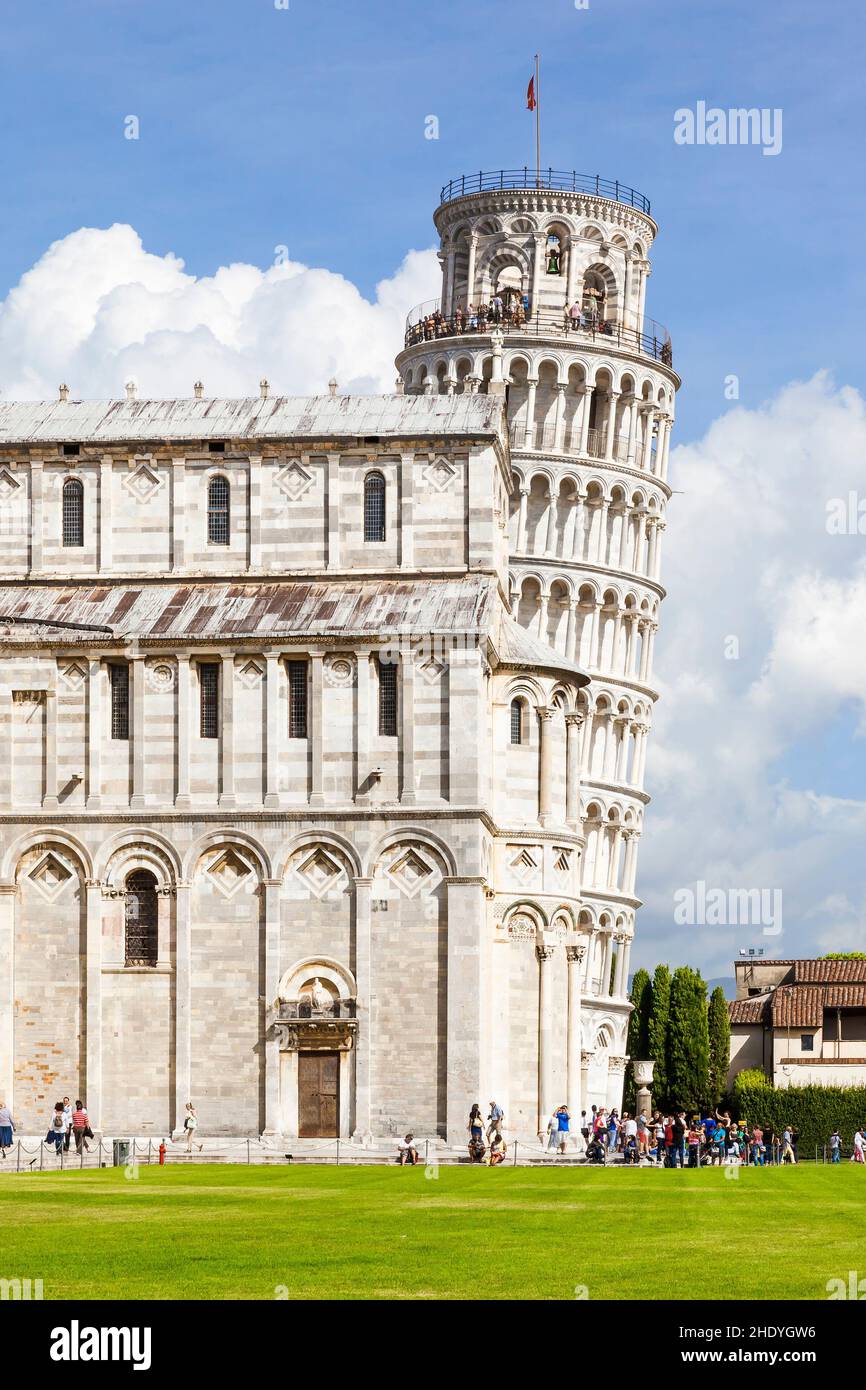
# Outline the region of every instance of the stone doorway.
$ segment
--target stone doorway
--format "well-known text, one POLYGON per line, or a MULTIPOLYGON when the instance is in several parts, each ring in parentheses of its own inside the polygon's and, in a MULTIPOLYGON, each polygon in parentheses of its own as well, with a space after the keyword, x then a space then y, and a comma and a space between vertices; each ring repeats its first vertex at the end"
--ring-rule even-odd
POLYGON ((339 1137, 340 1093, 340 1057, 338 1052, 298 1052, 298 1137, 339 1137))

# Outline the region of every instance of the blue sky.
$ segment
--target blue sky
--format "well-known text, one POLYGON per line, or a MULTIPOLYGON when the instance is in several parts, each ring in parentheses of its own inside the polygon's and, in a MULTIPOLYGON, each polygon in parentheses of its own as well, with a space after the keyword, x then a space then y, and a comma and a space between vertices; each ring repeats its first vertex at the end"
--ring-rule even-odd
MULTIPOLYGON (((591 0, 587 11, 572 2, 364 0, 291 0, 287 12, 268 0, 76 0, 47 0, 4 12, 0 82, 5 197, 0 212, 0 299, 59 241, 84 228, 130 223, 151 257, 180 256, 190 276, 207 277, 236 262, 267 269, 281 244, 294 261, 340 274, 371 301, 411 251, 431 247, 438 188, 460 172, 521 165, 532 158, 533 126, 524 98, 535 50, 542 54, 542 162, 619 179, 647 193, 660 226, 646 311, 669 328, 682 375, 671 483, 678 489, 665 542, 666 601, 656 663, 663 696, 647 764, 655 800, 641 854, 639 887, 647 898, 634 963, 689 958, 718 975, 741 942, 671 931, 674 888, 697 880, 785 887, 787 953, 861 943, 866 894, 863 728, 866 674, 854 660, 866 614, 861 536, 826 538, 824 502, 859 484, 866 434, 860 394, 864 387, 862 105, 866 26, 854 9, 797 0, 664 0, 591 0), (673 142, 675 110, 708 106, 782 108, 783 151, 769 158, 757 147, 684 147, 673 142), (843 618, 816 663, 811 647, 814 625, 831 601, 843 618), (742 633, 744 655, 735 667, 721 659, 723 637, 742 633), (725 377, 739 377, 739 403, 724 399, 725 377), (124 139, 124 120, 139 119, 140 139, 124 139), (439 140, 423 138, 429 115, 439 118, 439 140)), ((143 256, 117 242, 68 244, 72 272, 115 254, 122 290, 143 256)), ((64 331, 55 264, 56 320, 40 308, 23 343, 56 338, 43 379, 61 380, 64 331)), ((161 384, 187 395, 193 367, 173 386, 171 352, 163 351, 161 384)), ((260 372, 252 351, 247 375, 254 391, 260 372)), ((159 281, 161 262, 144 266, 159 281)))

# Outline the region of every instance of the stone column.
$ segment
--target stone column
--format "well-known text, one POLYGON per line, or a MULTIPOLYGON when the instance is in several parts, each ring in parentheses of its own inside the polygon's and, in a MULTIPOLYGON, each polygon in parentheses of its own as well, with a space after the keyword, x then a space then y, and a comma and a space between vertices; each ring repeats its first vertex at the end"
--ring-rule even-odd
POLYGON ((262 456, 250 454, 248 458, 248 569, 259 570, 262 564, 261 520, 262 516, 262 456))
POLYGON ((519 488, 520 494, 520 499, 518 521, 518 529, 516 547, 517 553, 524 553, 526 545, 526 535, 528 500, 530 489, 524 485, 519 488))
POLYGON ((664 449, 660 472, 660 476, 663 481, 667 481, 669 462, 670 441, 673 423, 673 418, 668 416, 668 428, 665 435, 664 449))
POLYGON ((175 885, 175 1057, 174 1132, 181 1135, 186 1104, 191 1098, 191 881, 178 881, 175 885))
POLYGON ((627 464, 633 467, 635 462, 636 444, 636 426, 638 409, 636 397, 632 394, 629 398, 629 425, 627 449, 627 464))
POLYGON ((580 823, 580 753, 581 731, 584 721, 583 713, 572 712, 565 716, 566 730, 566 823, 572 827, 578 827, 580 823))
POLYGON ((324 805, 323 777, 323 755, 324 731, 323 708, 323 657, 320 653, 310 655, 310 695, 308 713, 310 740, 310 786, 309 805, 314 806, 324 805))
POLYGON ((617 607, 614 616, 611 651, 611 657, 610 668, 612 673, 616 673, 618 670, 623 617, 623 610, 617 607))
POLYGON ((100 574, 110 573, 112 565, 112 500, 111 493, 113 470, 112 455, 102 455, 100 462, 99 489, 99 536, 98 569, 100 574))
POLYGON ((569 309, 574 302, 576 295, 576 279, 577 275, 579 239, 575 236, 569 235, 567 244, 568 254, 566 302, 569 309))
POLYGON ((532 280, 532 295, 531 310, 534 315, 541 309, 541 281, 543 270, 544 249, 546 244, 546 233, 534 233, 534 254, 532 280))
POLYGON ((644 573, 645 556, 646 546, 646 513, 640 508, 637 514, 638 525, 637 530, 637 541, 635 559, 635 569, 636 573, 640 574, 644 573))
POLYGON ((220 787, 218 805, 225 807, 234 807, 236 803, 235 788, 234 688, 234 656, 223 654, 221 661, 220 688, 222 712, 219 746, 220 758, 220 787))
POLYGON ((15 1005, 14 968, 14 946, 17 885, 13 881, 0 883, 0 1098, 4 1099, 14 1115, 14 1027, 15 1005))
POLYGON ((627 678, 634 675, 634 666, 636 643, 637 629, 639 618, 636 613, 630 613, 628 617, 628 625, 624 673, 627 678))
POLYGON ((616 762, 614 773, 614 780, 621 783, 625 781, 628 759, 628 749, 631 725, 629 717, 621 717, 615 721, 620 730, 618 742, 616 762))
MULTIPOLYGON (((54 811, 58 809, 58 769, 57 746, 58 706, 58 693, 56 688, 51 688, 44 691, 45 701, 45 780, 43 802, 43 810, 54 811)), ((57 679, 56 660, 52 678, 57 679)))
POLYGON ((650 577, 658 582, 660 577, 661 545, 661 536, 666 528, 666 524, 664 520, 658 519, 656 523, 656 544, 653 559, 653 568, 650 577))
POLYGON ((588 707, 586 715, 584 735, 582 742, 581 763, 585 776, 589 777, 591 767, 594 718, 593 710, 588 707))
POLYGON ((555 947, 538 940, 536 947, 536 953, 539 964, 539 1016, 538 1039, 538 1118, 537 1131, 541 1136, 545 1133, 548 1120, 553 1108, 552 1091, 552 1033, 550 973, 555 947))
POLYGON ((356 803, 364 805, 369 802, 369 789, 367 785, 370 759, 370 740, 371 704, 370 653, 366 650, 357 650, 356 714, 356 746, 355 750, 356 762, 355 790, 354 799, 356 803))
POLYGON ((591 620, 591 628, 590 643, 587 664, 590 669, 599 670, 598 650, 599 642, 600 608, 599 603, 596 603, 593 608, 591 620))
POLYGON ((566 944, 566 954, 568 966, 567 981, 567 1105, 572 1117, 572 1130, 578 1133, 581 1106, 582 998, 580 969, 586 950, 585 944, 566 944))
POLYGON ((146 723, 145 700, 145 661, 143 656, 136 655, 129 661, 129 674, 131 687, 132 709, 132 733, 133 743, 131 808, 142 808, 146 805, 145 786, 145 737, 146 723))
POLYGON ((539 378, 529 377, 527 381, 528 388, 525 421, 524 438, 524 447, 528 449, 535 447, 535 415, 536 393, 539 378))
POLYGON ((467 286, 466 291, 467 301, 466 308, 475 303, 475 272, 477 245, 477 237, 474 233, 469 236, 467 272, 467 286))
POLYGON ((665 438, 667 431, 667 417, 659 413, 658 422, 657 440, 654 471, 657 477, 660 475, 664 456, 665 438))
POLYGON ((276 1003, 279 987, 280 945, 280 901, 281 881, 277 879, 266 879, 261 882, 264 900, 265 972, 265 1035, 264 1039, 265 1061, 265 1134, 273 1135, 280 1132, 280 1032, 269 1023, 269 1015, 276 1003))
POLYGON ((615 997, 620 998, 624 995, 623 984, 624 954, 625 936, 621 933, 617 933, 614 939, 617 947, 615 967, 614 968, 614 988, 613 992, 615 997))
POLYGON ((371 1075, 373 1015, 373 985, 371 967, 371 878, 354 878, 354 893, 355 973, 357 990, 356 1013, 358 1025, 355 1040, 355 1102, 354 1133, 359 1136, 371 1128, 372 1079, 371 1075))
POLYGON ((572 560, 579 560, 583 558, 584 533, 584 505, 585 493, 576 492, 574 527, 572 549, 572 560))
POLYGON ((540 749, 539 768, 539 823, 545 825, 551 820, 552 812, 553 751, 552 732, 552 709, 538 706, 537 711, 539 722, 540 749))
POLYGON ((270 652, 266 654, 266 760, 264 805, 268 808, 276 808, 280 806, 279 774, 280 752, 281 746, 279 716, 279 692, 280 658, 278 653, 270 652))
POLYGON ((87 776, 86 805, 87 809, 98 809, 101 805, 101 772, 102 708, 103 704, 102 697, 103 672, 100 657, 91 657, 88 662, 87 713, 87 776))
POLYGON ((565 403, 565 395, 567 383, 557 382, 555 386, 556 395, 555 408, 554 439, 553 447, 556 452, 562 452, 564 447, 565 403))
POLYGON ((630 328, 633 316, 630 304, 632 285, 632 262, 630 253, 626 252, 625 257, 623 303, 623 313, 622 320, 624 328, 630 328))
POLYGON ((652 679, 653 661, 654 644, 658 626, 656 623, 650 622, 647 641, 647 653, 645 673, 645 680, 649 681, 652 679))
POLYGON ((568 601, 568 612, 565 655, 571 660, 576 660, 577 626, 577 615, 579 604, 578 600, 572 599, 568 601))
POLYGON ((400 454, 400 528, 399 535, 400 557, 400 568, 411 569, 414 565, 414 529, 413 522, 414 500, 414 474, 415 458, 414 451, 407 451, 400 454))
POLYGON ((619 391, 610 390, 608 396, 607 435, 604 456, 606 462, 613 461, 616 436, 617 414, 617 403, 620 395, 619 391))
POLYGON ((608 878, 608 889, 612 891, 618 891, 618 864, 622 834, 622 827, 618 824, 614 824, 610 852, 610 862, 608 878))
POLYGON ((400 802, 403 806, 416 804, 415 770, 415 670, 411 650, 403 650, 399 664, 400 690, 399 708, 400 712, 400 802))
POLYGON ((641 469, 649 471, 651 456, 651 447, 653 430, 654 410, 651 405, 649 408, 643 411, 644 425, 644 430, 642 454, 640 465, 641 469))
POLYGON ((597 563, 604 566, 607 562, 607 552, 608 546, 607 525, 610 503, 608 499, 603 498, 598 508, 599 516, 599 524, 597 542, 597 563))
POLYGON ((552 490, 548 492, 548 508, 545 545, 545 555, 556 556, 556 527, 558 494, 552 490))
POLYGON ((586 456, 588 449, 588 436, 591 414, 591 396, 594 388, 590 386, 583 386, 583 407, 580 426, 580 433, 579 454, 586 456))
POLYGON ((40 573, 43 567, 43 459, 30 458, 30 562, 29 567, 31 573, 40 573))
POLYGON ((84 1098, 92 1129, 97 1133, 102 1129, 102 883, 97 880, 87 880, 85 884, 86 904, 85 1022, 85 1083, 84 1098))
POLYGON ((190 754, 191 732, 191 682, 192 676, 190 659, 187 653, 178 653, 176 675, 177 684, 176 693, 177 728, 176 755, 176 779, 175 808, 186 809, 190 804, 190 754))
POLYGON ((443 306, 443 313, 446 319, 450 319, 454 311, 454 280, 456 249, 453 245, 447 249, 445 268, 443 306))
POLYGON ((543 592, 539 593, 538 607, 537 630, 536 634, 541 641, 547 642, 548 609, 549 607, 549 595, 543 592))
POLYGON ((173 457, 172 463, 171 506, 171 570, 176 573, 185 567, 185 543, 186 539, 185 508, 186 479, 185 468, 185 457, 173 457))
POLYGON ((600 992, 600 997, 610 997, 611 991, 611 977, 613 946, 613 934, 610 932, 605 934, 603 960, 601 973, 600 992))
POLYGON ((465 1142, 467 1099, 470 1103, 481 1094, 482 1036, 482 1010, 485 984, 482 968, 482 950, 484 931, 484 879, 480 877, 446 878, 447 904, 447 1045, 446 1122, 447 1141, 452 1144, 465 1142))
POLYGON ((632 519, 632 514, 628 503, 626 502, 623 509, 623 519, 619 555, 617 567, 622 570, 627 568, 629 563, 629 543, 631 539, 632 519))
POLYGON ((327 454, 327 528, 326 543, 327 549, 326 568, 330 570, 339 569, 341 562, 340 531, 340 453, 333 452, 327 454))

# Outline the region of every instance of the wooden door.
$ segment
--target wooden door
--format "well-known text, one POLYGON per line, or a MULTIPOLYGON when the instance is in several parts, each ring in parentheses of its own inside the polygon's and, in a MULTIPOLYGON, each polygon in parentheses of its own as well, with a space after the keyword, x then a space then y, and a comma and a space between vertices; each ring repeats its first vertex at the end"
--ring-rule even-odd
POLYGON ((339 1132, 339 1054, 327 1052, 304 1053, 300 1051, 298 1058, 299 1137, 337 1137, 339 1132))

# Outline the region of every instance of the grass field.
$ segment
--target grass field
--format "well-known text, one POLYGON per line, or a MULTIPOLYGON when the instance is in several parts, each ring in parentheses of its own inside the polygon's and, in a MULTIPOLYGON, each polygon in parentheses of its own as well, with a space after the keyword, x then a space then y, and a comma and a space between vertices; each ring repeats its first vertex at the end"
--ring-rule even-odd
POLYGON ((826 1299, 826 1281, 865 1267, 866 1169, 847 1165, 739 1170, 735 1180, 724 1171, 441 1168, 435 1181, 422 1169, 327 1167, 141 1167, 134 1181, 121 1170, 0 1176, 1 1278, 42 1278, 45 1299, 274 1299, 384 1299, 573 1299, 582 1285, 591 1299, 826 1299))

